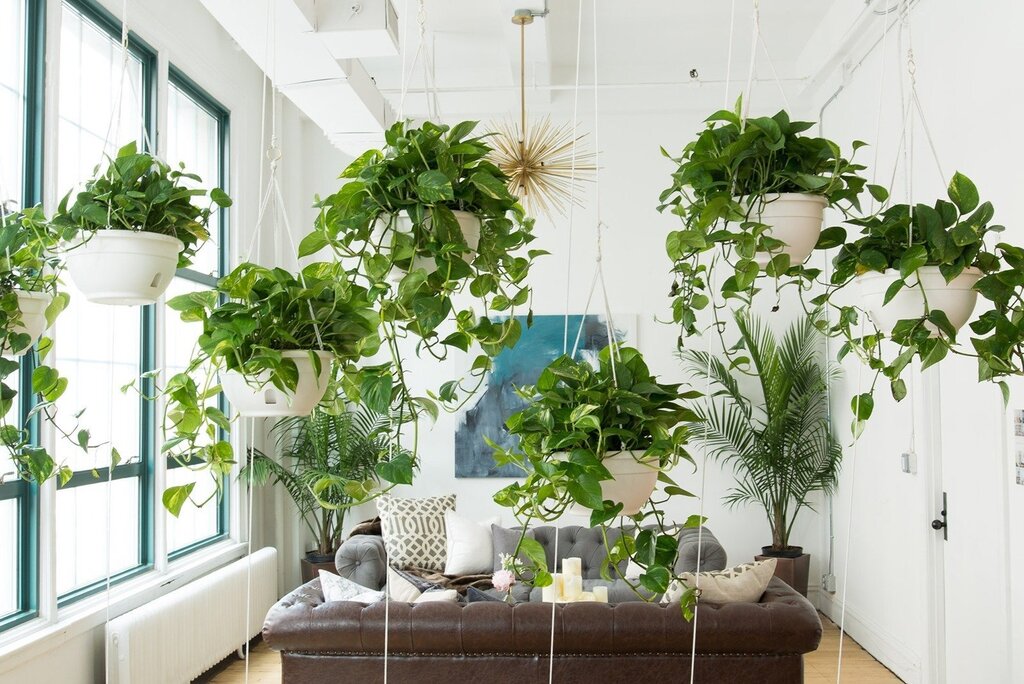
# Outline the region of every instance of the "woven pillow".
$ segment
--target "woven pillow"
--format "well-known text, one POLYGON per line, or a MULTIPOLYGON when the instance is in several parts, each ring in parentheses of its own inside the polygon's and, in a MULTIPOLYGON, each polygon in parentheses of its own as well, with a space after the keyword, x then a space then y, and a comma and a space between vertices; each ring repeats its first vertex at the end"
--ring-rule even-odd
POLYGON ((381 497, 377 503, 381 521, 382 534, 389 564, 395 568, 414 567, 443 572, 447 557, 447 540, 444 515, 446 511, 455 509, 455 495, 438 497, 401 499, 392 497, 381 497))
POLYGON ((384 598, 385 594, 379 591, 374 591, 349 580, 324 570, 319 570, 319 577, 325 602, 340 601, 351 601, 366 604, 376 603, 384 598))
POLYGON ((683 573, 678 581, 672 582, 661 601, 665 603, 680 600, 684 590, 697 585, 696 577, 699 573, 699 600, 719 604, 744 602, 751 603, 759 601, 774 574, 777 562, 775 558, 742 565, 722 571, 695 573, 683 573))

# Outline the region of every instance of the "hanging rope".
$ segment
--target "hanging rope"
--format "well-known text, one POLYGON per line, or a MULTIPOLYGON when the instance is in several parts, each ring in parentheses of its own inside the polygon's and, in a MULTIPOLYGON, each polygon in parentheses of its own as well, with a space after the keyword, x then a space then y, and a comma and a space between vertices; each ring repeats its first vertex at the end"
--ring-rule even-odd
MULTIPOLYGON (((557 598, 561 592, 555 592, 552 602, 550 633, 549 658, 549 684, 553 684, 554 647, 555 641, 555 622, 556 618, 557 598)), ((552 568, 553 573, 557 571, 558 567, 558 542, 559 536, 558 531, 558 527, 554 525, 554 564, 552 568)))
MULTIPOLYGON (((249 672, 250 650, 249 646, 252 596, 252 560, 253 501, 254 487, 250 477, 248 484, 247 509, 247 527, 246 540, 247 550, 245 622, 243 628, 243 643, 245 667, 244 678, 245 684, 249 683, 249 672)), ((250 464, 255 447, 255 418, 250 418, 247 439, 248 446, 244 455, 250 464)))
MULTIPOLYGON (((578 14, 576 44, 575 81, 573 101, 573 113, 570 182, 569 212, 568 219, 566 257, 565 314, 563 336, 563 355, 568 352, 570 298, 572 279, 573 236, 576 181, 578 113, 580 80, 582 21, 583 11, 582 0, 578 0, 577 7, 578 14)), ((525 141, 525 123, 523 137, 525 141)))

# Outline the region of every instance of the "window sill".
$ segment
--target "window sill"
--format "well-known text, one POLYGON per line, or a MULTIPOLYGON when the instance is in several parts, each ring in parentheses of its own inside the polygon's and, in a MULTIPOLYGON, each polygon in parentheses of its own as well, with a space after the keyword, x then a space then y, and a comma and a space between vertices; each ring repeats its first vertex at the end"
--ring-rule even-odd
MULTIPOLYGON (((108 607, 107 594, 98 593, 57 611, 56 619, 48 620, 39 616, 11 629, 0 637, 0 673, 8 671, 48 652, 84 633, 104 624, 107 618, 108 607)), ((113 619, 193 581, 245 555, 246 545, 232 540, 225 540, 202 551, 171 562, 165 572, 150 570, 111 589, 109 600, 109 618, 113 619)))

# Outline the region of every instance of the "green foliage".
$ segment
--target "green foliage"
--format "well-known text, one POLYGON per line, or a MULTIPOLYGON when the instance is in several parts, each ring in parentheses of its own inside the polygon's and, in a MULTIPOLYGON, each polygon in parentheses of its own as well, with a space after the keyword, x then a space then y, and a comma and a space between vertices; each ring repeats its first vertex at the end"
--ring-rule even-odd
POLYGON ((796 321, 779 341, 765 324, 741 312, 735 318, 740 335, 738 350, 745 350, 752 362, 751 371, 759 383, 760 399, 751 398, 749 390, 739 384, 735 365, 701 351, 687 350, 682 353, 694 377, 710 380, 717 390, 697 411, 702 424, 691 432, 694 438, 705 442, 713 456, 733 465, 738 483, 724 499, 730 504, 755 503, 764 508, 772 533, 772 547, 777 550, 788 548, 791 529, 800 510, 811 505, 807 500, 813 491, 832 492, 836 487, 843 449, 833 435, 828 414, 828 384, 837 374, 818 360, 822 339, 809 317, 796 321))
POLYGON ((169 307, 179 312, 183 321, 201 322, 202 330, 191 362, 185 370, 171 377, 162 391, 166 401, 166 428, 174 434, 164 444, 161 450, 194 470, 209 469, 217 482, 234 464, 233 450, 223 434, 230 429, 230 419, 214 404, 220 389, 214 378, 216 371, 238 371, 252 383, 270 384, 284 391, 295 390, 299 372, 294 361, 281 355, 284 350, 309 350, 316 369, 322 363, 312 350, 326 351, 331 355, 338 378, 358 373, 356 362, 377 352, 380 345, 377 335, 378 319, 369 302, 366 290, 349 283, 338 264, 316 263, 306 266, 298 276, 278 268, 271 269, 245 262, 219 280, 216 290, 188 293, 167 301, 169 307))
POLYGON ((533 240, 533 220, 527 218, 507 187, 507 177, 487 158, 492 150, 483 137, 471 137, 477 122, 463 122, 452 127, 427 122, 417 129, 399 121, 386 132, 386 149, 366 151, 340 174, 345 183, 338 192, 318 202, 320 212, 314 231, 303 239, 298 252, 303 257, 327 248, 346 266, 345 276, 354 287, 362 287, 380 318, 380 339, 390 353, 390 362, 365 367, 345 378, 344 388, 351 401, 362 401, 379 412, 395 412, 400 422, 415 421, 423 412, 436 417, 438 402, 450 409, 460 407, 483 382, 494 355, 518 342, 522 326, 515 313, 530 304, 530 289, 525 283, 534 259, 546 252, 525 249, 533 240), (398 341, 409 336, 417 340, 417 351, 444 361, 452 350, 464 352, 479 347, 468 377, 446 382, 428 397, 412 396, 398 341), (471 250, 454 212, 468 212, 481 221, 480 244, 471 250), (457 296, 467 291, 472 298, 457 296))
POLYGON ((231 206, 232 200, 218 187, 208 191, 198 187, 190 187, 190 182, 198 185, 202 181, 197 175, 186 172, 182 163, 176 170, 147 153, 139 152, 134 141, 121 148, 101 174, 99 165, 94 170, 94 176, 71 202, 71 192, 62 199, 52 220, 67 241, 74 243, 76 239, 88 239, 94 231, 110 229, 155 233, 174 237, 182 242, 183 248, 179 255, 178 268, 188 267, 197 250, 209 239, 208 224, 213 206, 199 206, 195 201, 208 196, 213 205, 224 207, 231 206))
MULTIPOLYGON (((784 244, 770 235, 771 226, 760 221, 761 212, 774 193, 802 193, 824 197, 828 205, 842 210, 859 209, 859 198, 867 183, 858 173, 865 168, 844 158, 838 146, 830 140, 802 135, 815 124, 793 121, 784 110, 774 116, 743 119, 739 100, 734 111, 722 110, 708 117, 705 128, 676 158, 662 152, 679 166, 672 176, 672 185, 661 193, 659 211, 669 210, 683 221, 685 228, 668 233, 665 249, 673 263, 674 280, 671 291, 673 318, 689 334, 695 334, 696 313, 709 305, 705 275, 718 257, 712 256, 711 264, 703 263, 701 256, 718 249, 734 273, 721 284, 721 294, 748 303, 757 291, 758 275, 774 277, 777 289, 789 283, 806 288, 819 272, 789 262, 789 257, 780 251, 784 244), (763 270, 754 259, 757 253, 776 254, 763 270)), ((872 194, 885 195, 884 189, 870 185, 872 194)), ((827 237, 817 248, 828 248, 827 237)), ((855 150, 864 144, 856 141, 855 150)))
POLYGON ((239 474, 242 479, 258 485, 281 484, 295 503, 304 522, 318 542, 318 554, 329 554, 338 549, 346 510, 353 505, 367 501, 387 491, 381 488, 377 468, 392 463, 407 453, 392 447, 390 436, 391 423, 387 417, 364 407, 349 410, 345 407, 323 404, 307 417, 286 418, 277 422, 271 431, 276 437, 278 457, 273 458, 257 450, 250 454, 249 462, 239 474))
MULTIPOLYGON (((555 521, 575 504, 591 511, 590 524, 605 528, 621 513, 623 504, 603 499, 601 482, 612 477, 602 460, 623 451, 639 452, 638 459, 662 470, 659 479, 666 484, 666 494, 690 496, 664 473, 682 461, 693 462, 686 450, 690 424, 700 417, 686 405, 700 393, 682 390, 680 384, 659 384, 636 349, 607 347, 598 355, 598 368, 564 355, 545 367, 534 386, 519 388, 519 394, 530 401, 530 405, 509 417, 505 424, 510 434, 520 437, 518 449, 506 450, 494 444, 496 464, 515 464, 529 473, 524 480, 507 486, 494 495, 494 501, 512 511, 525 528, 531 520, 555 521)), ((609 546, 609 557, 631 556, 646 569, 640 582, 651 591, 665 592, 675 563, 675 537, 665 531, 648 539, 656 552, 609 546)), ((542 551, 534 563, 535 582, 542 586, 548 579, 542 551)), ((633 515, 634 523, 652 515, 664 529, 663 511, 651 501, 650 512, 633 515)))

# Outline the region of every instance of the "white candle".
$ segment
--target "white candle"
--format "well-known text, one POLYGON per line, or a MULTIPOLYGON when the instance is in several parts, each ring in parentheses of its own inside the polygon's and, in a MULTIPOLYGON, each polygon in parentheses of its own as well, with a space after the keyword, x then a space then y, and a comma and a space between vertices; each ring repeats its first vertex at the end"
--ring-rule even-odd
POLYGON ((542 588, 542 602, 555 602, 557 598, 556 589, 555 585, 551 584, 542 588))
POLYGON ((585 591, 580 594, 576 600, 582 602, 592 602, 596 601, 595 595, 593 592, 585 591))
POLYGON ((564 575, 569 576, 582 577, 582 562, 580 557, 569 557, 562 560, 562 570, 564 575))
POLYGON ((576 601, 582 592, 582 578, 578 575, 566 575, 562 577, 563 583, 563 598, 568 601, 576 601))
POLYGON ((595 586, 591 589, 596 601, 604 603, 608 603, 608 586, 595 586))

